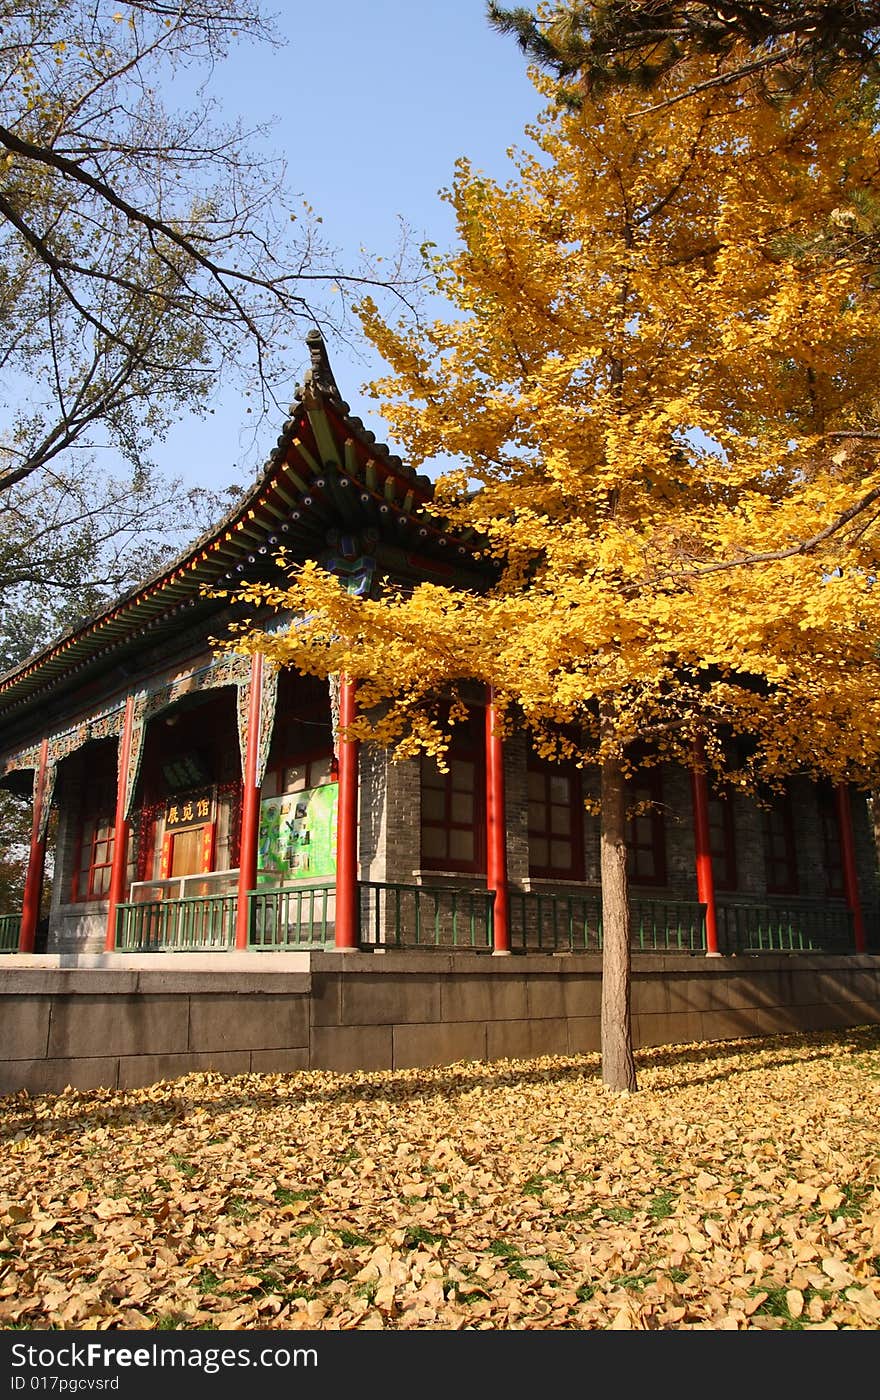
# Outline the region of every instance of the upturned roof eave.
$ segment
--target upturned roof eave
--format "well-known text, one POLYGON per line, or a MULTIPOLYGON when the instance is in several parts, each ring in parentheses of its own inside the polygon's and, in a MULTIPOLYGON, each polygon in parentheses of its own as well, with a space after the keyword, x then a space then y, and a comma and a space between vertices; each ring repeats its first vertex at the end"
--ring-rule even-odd
MULTIPOLYGON (((475 566, 475 540, 465 546, 461 537, 444 532, 443 524, 424 510, 434 497, 431 478, 417 474, 353 416, 339 393, 319 334, 309 333, 312 367, 291 406, 280 435, 258 477, 224 518, 186 547, 175 560, 120 596, 111 605, 67 631, 35 655, 0 677, 0 713, 27 704, 30 695, 62 681, 107 652, 135 643, 140 633, 179 612, 182 598, 191 608, 202 596, 203 585, 215 586, 234 577, 257 547, 255 522, 265 529, 266 503, 277 493, 271 508, 276 513, 309 480, 325 485, 320 476, 328 452, 339 458, 339 443, 330 432, 329 417, 344 438, 346 454, 350 440, 357 444, 357 456, 367 458, 362 480, 335 461, 331 464, 339 473, 338 485, 353 486, 362 503, 360 514, 378 522, 378 512, 391 510, 398 524, 414 515, 421 535, 429 534, 442 545, 452 543, 465 564, 475 566)), ((315 539, 326 524, 325 515, 301 489, 290 518, 302 519, 303 502, 307 503, 303 531, 315 539)))

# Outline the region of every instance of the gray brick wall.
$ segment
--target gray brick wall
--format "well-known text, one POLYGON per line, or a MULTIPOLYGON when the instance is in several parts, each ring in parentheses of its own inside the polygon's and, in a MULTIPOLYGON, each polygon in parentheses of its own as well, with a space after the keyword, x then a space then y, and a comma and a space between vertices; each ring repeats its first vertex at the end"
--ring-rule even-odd
POLYGON ((527 761, 527 747, 525 735, 517 732, 504 742, 504 771, 507 844, 508 878, 513 885, 521 885, 528 879, 529 861, 528 836, 527 761))

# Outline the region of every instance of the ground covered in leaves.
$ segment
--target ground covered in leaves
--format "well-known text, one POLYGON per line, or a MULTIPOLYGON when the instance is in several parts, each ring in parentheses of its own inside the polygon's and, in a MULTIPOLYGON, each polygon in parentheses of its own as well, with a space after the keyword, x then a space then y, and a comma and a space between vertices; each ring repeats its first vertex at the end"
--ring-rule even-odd
POLYGON ((597 1056, 464 1064, 432 1070, 344 1074, 321 1072, 233 1077, 202 1073, 133 1092, 98 1091, 0 1098, 0 1326, 30 1329, 837 1329, 880 1327, 880 1027, 640 1052, 638 1094, 618 1097, 601 1086, 597 1056))

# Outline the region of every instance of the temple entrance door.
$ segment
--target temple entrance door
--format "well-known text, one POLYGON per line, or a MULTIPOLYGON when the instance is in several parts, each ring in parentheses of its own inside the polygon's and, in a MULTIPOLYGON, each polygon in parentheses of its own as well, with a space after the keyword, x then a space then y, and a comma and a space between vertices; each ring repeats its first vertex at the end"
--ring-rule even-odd
POLYGON ((192 827, 176 833, 172 837, 171 863, 170 876, 175 878, 202 873, 203 847, 203 827, 192 827))

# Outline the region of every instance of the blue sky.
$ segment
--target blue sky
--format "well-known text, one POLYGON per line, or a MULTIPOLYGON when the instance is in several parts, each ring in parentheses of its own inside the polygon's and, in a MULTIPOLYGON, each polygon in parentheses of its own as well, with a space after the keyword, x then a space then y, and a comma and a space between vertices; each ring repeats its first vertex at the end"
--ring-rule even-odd
MULTIPOLYGON (((229 120, 241 115, 248 123, 276 118, 268 146, 287 158, 289 185, 321 214, 326 239, 340 249, 342 266, 355 264, 361 244, 374 253, 392 252, 397 242, 399 215, 412 229, 417 242, 429 238, 445 249, 454 239, 451 214, 438 192, 450 183, 456 158, 466 154, 477 167, 501 179, 512 173, 506 149, 521 142, 524 127, 542 107, 516 43, 488 26, 483 0, 341 0, 322 5, 314 0, 290 0, 276 10, 277 26, 286 43, 277 51, 244 44, 215 72, 211 87, 229 120)), ((156 462, 169 474, 182 476, 189 484, 221 487, 233 480, 252 480, 274 443, 280 424, 262 422, 256 442, 240 391, 218 387, 211 417, 180 423, 154 451, 156 462)), ((365 345, 359 352, 331 343, 331 361, 344 398, 382 440, 387 440, 387 428, 359 387, 378 367, 365 345)), ((292 367, 298 378, 307 365, 302 327, 300 360, 292 367)))

